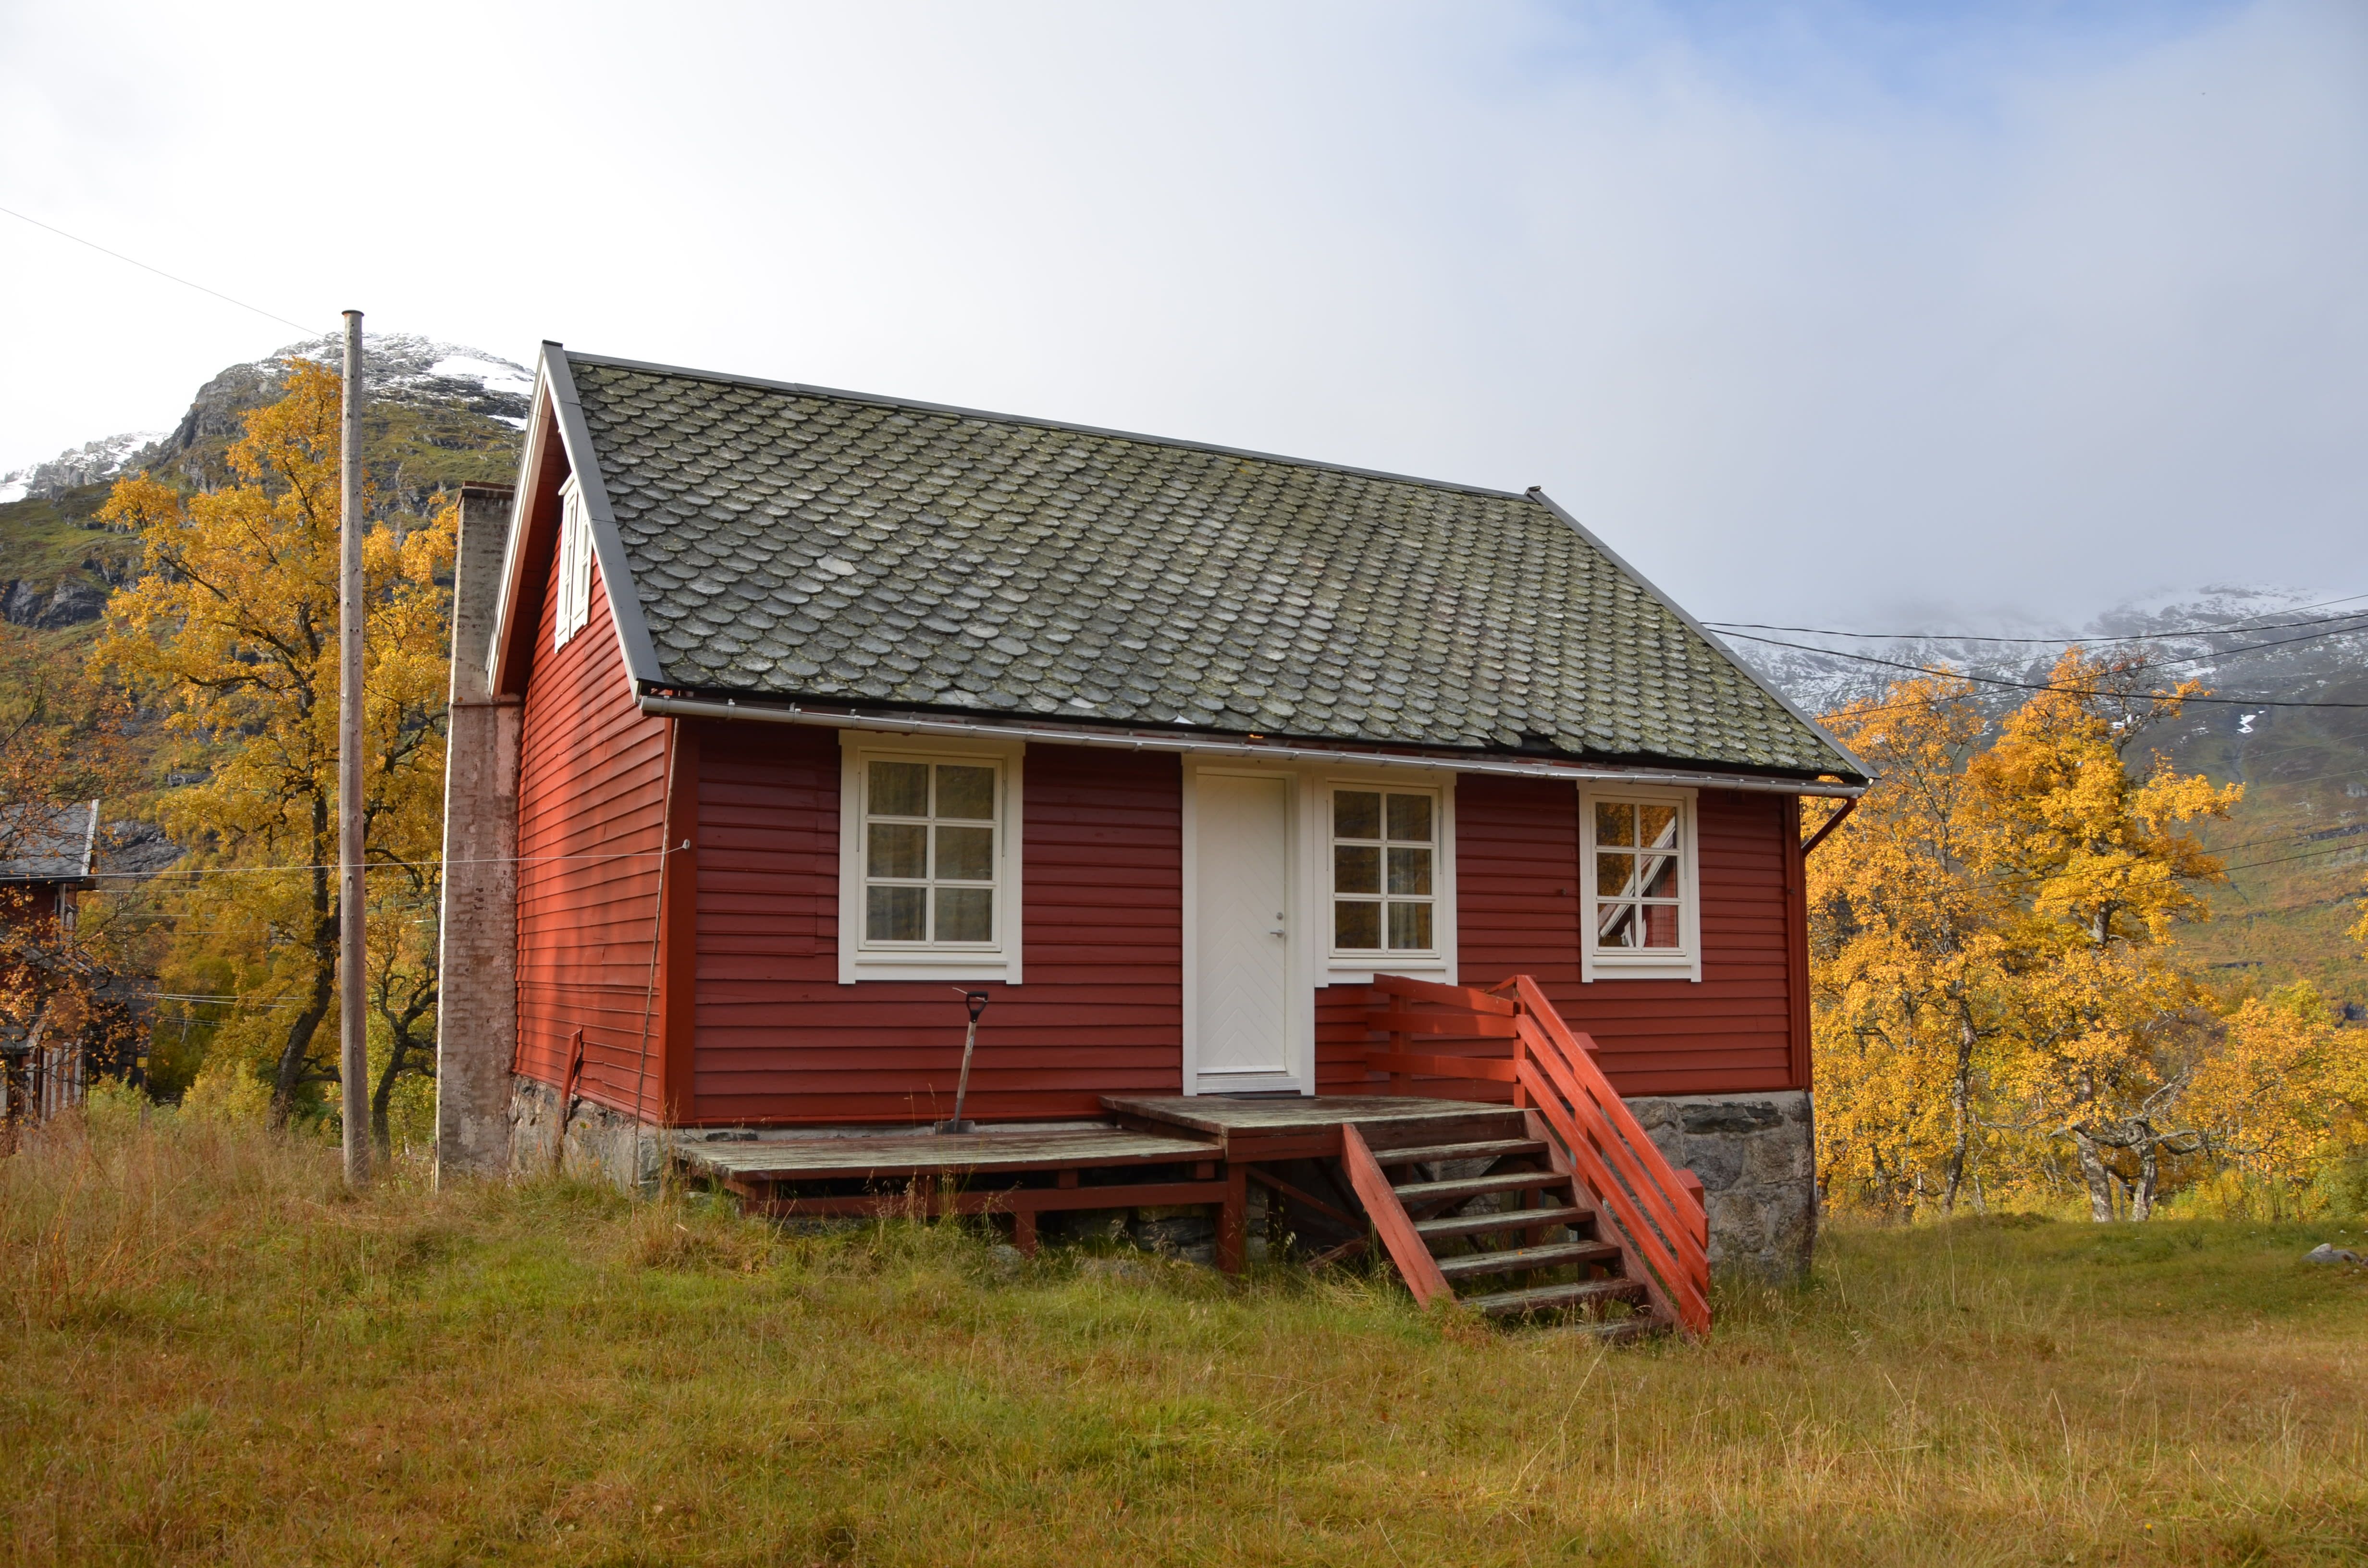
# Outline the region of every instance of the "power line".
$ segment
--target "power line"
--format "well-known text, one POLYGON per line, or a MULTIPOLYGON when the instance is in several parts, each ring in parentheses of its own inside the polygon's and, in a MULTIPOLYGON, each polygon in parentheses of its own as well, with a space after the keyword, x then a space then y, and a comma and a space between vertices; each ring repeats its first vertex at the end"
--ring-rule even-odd
MULTIPOLYGON (((447 860, 429 858, 418 862, 381 861, 366 866, 364 870, 423 869, 451 866, 484 865, 530 865, 574 861, 604 862, 637 858, 655 858, 668 852, 664 849, 601 854, 528 857, 500 857, 447 860)), ((290 864, 242 867, 168 868, 154 871, 96 871, 86 880, 120 880, 152 881, 177 877, 265 874, 338 870, 337 864, 290 864)))
POLYGON ((2328 846, 2318 849, 2300 852, 2294 855, 2224 867, 2223 871, 2233 871, 2285 863, 2334 853, 2357 851, 2367 846, 2348 844, 2328 846))
MULTIPOLYGON (((1955 671, 1935 670, 1925 665, 1864 654, 1848 653, 1735 631, 1727 634, 1749 641, 1896 669, 1918 675, 1940 674, 1975 683, 2037 692, 2052 692, 2088 697, 2125 697, 2132 699, 2171 700, 2169 694, 2119 694, 2089 687, 2069 687, 1955 671)), ((2175 699, 2182 703, 2202 703, 2257 709, 2368 710, 2368 702, 2324 702, 2221 697, 2199 695, 2175 699)), ((2198 662, 2192 659, 2163 661, 2168 664, 2198 662)))
POLYGON ((320 327, 305 325, 227 295, 218 290, 178 276, 11 209, 0 207, 0 212, 8 215, 111 257, 181 285, 209 295, 241 309, 294 328, 310 337, 324 335, 320 327))
MULTIPOLYGON (((1706 626, 1819 635, 1861 640, 1891 641, 1974 642, 2013 644, 2056 645, 2149 642, 2172 637, 2283 630, 2292 627, 2368 616, 2368 608, 2309 620, 2289 621, 2256 626, 2231 625, 2180 629, 2123 636, 2016 637, 1941 632, 1875 633, 1758 623, 1704 621, 1706 626)), ((2284 613, 2291 615, 2368 597, 2364 593, 2297 607, 2284 613)))

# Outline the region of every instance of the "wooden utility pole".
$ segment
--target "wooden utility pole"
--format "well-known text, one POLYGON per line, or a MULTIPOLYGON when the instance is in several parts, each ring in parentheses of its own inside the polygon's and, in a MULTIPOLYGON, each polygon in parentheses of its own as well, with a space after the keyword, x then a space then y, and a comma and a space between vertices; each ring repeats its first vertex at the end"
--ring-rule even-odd
POLYGON ((372 1155, 367 1041, 363 778, 364 625, 361 412, 364 394, 362 312, 345 311, 345 363, 341 429, 340 672, 338 717, 340 1062, 345 1180, 359 1187, 370 1180, 372 1155))

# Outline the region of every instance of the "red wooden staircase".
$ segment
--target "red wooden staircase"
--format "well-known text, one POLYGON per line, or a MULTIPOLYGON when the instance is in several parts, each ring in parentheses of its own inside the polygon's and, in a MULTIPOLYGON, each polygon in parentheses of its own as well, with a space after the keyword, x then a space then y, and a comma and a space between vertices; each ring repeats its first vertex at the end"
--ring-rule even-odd
POLYGON ((1593 1062, 1593 1041, 1571 1030, 1527 975, 1484 991, 1381 975, 1373 983, 1390 1001, 1367 1020, 1392 1040, 1367 1060, 1404 1093, 1417 1077, 1511 1085, 1512 1105, 1476 1122, 1458 1142, 1376 1149, 1355 1124, 1343 1127, 1343 1166, 1398 1272, 1420 1304, 1455 1301, 1495 1317, 1597 1312, 1624 1302, 1628 1316, 1595 1316, 1577 1326, 1619 1335, 1671 1328, 1695 1338, 1709 1334, 1707 1232, 1699 1180, 1669 1166, 1593 1062), (1461 1052, 1414 1052, 1410 1040, 1459 1044, 1461 1052))

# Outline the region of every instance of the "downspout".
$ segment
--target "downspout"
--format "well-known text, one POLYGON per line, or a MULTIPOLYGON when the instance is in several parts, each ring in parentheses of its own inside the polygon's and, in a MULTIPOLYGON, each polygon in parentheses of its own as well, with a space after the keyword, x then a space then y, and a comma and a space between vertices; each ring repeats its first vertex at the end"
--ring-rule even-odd
POLYGON ((634 1107, 637 1129, 643 1118, 651 1014, 654 1006, 655 986, 665 922, 665 900, 668 868, 674 849, 670 843, 672 788, 681 718, 668 720, 666 764, 660 804, 661 844, 651 947, 641 1030, 634 1107))

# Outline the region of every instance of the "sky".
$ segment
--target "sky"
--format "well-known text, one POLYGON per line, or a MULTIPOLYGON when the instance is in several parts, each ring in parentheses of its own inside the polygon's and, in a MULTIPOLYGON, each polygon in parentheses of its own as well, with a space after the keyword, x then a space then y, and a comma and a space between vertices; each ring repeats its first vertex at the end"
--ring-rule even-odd
MULTIPOLYGON (((527 361, 544 338, 590 351, 1076 421, 1552 495, 1703 618, 1886 630, 2055 629, 2131 597, 2228 582, 2368 594, 2368 14, 2360 0, 1930 5, 948 4, 181 5, 0 0, 0 205, 320 331, 359 307, 373 330, 416 332, 527 361)), ((169 427, 207 376, 296 339, 297 331, 0 214, 0 472, 123 429, 169 427)))

